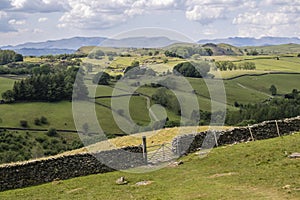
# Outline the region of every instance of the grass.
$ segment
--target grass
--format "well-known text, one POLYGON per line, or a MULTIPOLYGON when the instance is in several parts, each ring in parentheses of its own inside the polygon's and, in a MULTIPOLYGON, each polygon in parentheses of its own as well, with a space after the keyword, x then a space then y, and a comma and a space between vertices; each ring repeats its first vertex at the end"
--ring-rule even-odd
MULTIPOLYGON (((217 110, 225 103, 226 103, 227 109, 232 110, 237 109, 233 106, 236 101, 245 104, 263 101, 270 98, 270 94, 269 89, 272 84, 276 86, 279 94, 285 94, 291 92, 293 88, 300 90, 298 82, 300 75, 291 74, 283 75, 270 74, 268 75, 253 77, 248 76, 230 80, 226 80, 220 83, 225 85, 227 100, 226 102, 219 102, 217 104, 217 110)), ((51 124, 42 128, 54 127, 58 129, 75 129, 74 121, 73 119, 71 102, 46 103, 36 102, 26 103, 6 104, 0 105, 2 123, 1 121, 0 126, 20 127, 19 120, 27 120, 31 128, 41 128, 34 125, 34 119, 43 116, 47 117, 50 123, 51 124)), ((203 79, 187 78, 192 87, 197 93, 197 97, 199 104, 200 110, 211 111, 211 102, 207 84, 214 88, 218 85, 211 85, 210 80, 206 80, 206 83, 203 79)), ((141 125, 147 125, 149 121, 148 111, 146 107, 146 99, 143 97, 132 97, 130 101, 130 114, 134 121, 141 125)), ((118 134, 122 132, 115 123, 112 115, 112 111, 107 108, 97 105, 96 106, 96 110, 99 121, 105 132, 113 134, 118 134)), ((96 96, 112 96, 113 88, 108 86, 97 86, 96 92, 96 96)), ((156 92, 157 88, 145 87, 141 87, 136 91, 151 96, 156 92)), ((12 87, 13 80, 5 78, 0 78, 0 83, 2 80, 1 91, 12 87)), ((167 113, 170 120, 180 120, 179 116, 167 109, 167 113)), ((104 99, 97 99, 96 101, 108 106, 111 107, 111 99, 108 98, 104 99)), ((185 91, 183 85, 178 83, 178 89, 181 89, 185 91)), ((127 91, 117 90, 119 94, 127 94, 127 91)), ((218 101, 223 98, 217 94, 215 100, 218 101)), ((185 92, 179 92, 184 96, 185 96, 185 92)), ((122 105, 119 107, 124 110, 122 105)), ((92 85, 90 89, 94 89, 92 85)), ((120 100, 123 98, 115 99, 120 100)))
POLYGON ((177 167, 167 167, 153 172, 137 174, 138 173, 114 172, 110 173, 93 175, 61 181, 46 184, 27 188, 7 191, 0 193, 0 199, 28 199, 32 200, 37 199, 140 199, 176 199, 180 200, 197 199, 256 199, 260 200, 271 199, 277 200, 286 199, 296 200, 300 198, 300 175, 299 170, 300 164, 299 160, 287 158, 287 154, 294 152, 299 152, 300 133, 294 135, 285 137, 247 143, 213 149, 207 156, 202 158, 195 154, 182 158, 184 164, 177 167), (128 179, 129 184, 120 186, 115 184, 115 180, 123 175, 128 179), (136 186, 135 183, 144 180, 153 181, 152 184, 145 186, 136 186))
POLYGON ((0 99, 2 99, 1 93, 2 94, 4 92, 13 88, 13 83, 14 85, 15 80, 7 78, 0 77, 0 99))

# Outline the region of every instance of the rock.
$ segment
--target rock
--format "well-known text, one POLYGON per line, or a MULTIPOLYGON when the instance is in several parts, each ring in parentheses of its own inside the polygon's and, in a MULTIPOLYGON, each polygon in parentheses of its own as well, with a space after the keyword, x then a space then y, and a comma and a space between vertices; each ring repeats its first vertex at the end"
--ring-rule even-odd
POLYGON ((291 158, 300 158, 300 153, 292 153, 292 154, 287 157, 291 158))
POLYGON ((183 160, 182 162, 181 160, 177 162, 173 162, 167 165, 170 167, 176 167, 183 164, 183 160))
POLYGON ((138 182, 134 185, 139 186, 144 186, 149 185, 153 183, 153 181, 140 181, 142 182, 138 182))
POLYGON ((116 180, 116 184, 119 185, 124 185, 128 183, 128 181, 124 178, 126 177, 120 177, 120 178, 116 180))
POLYGON ((283 189, 290 189, 291 187, 291 185, 286 185, 281 188, 283 189))

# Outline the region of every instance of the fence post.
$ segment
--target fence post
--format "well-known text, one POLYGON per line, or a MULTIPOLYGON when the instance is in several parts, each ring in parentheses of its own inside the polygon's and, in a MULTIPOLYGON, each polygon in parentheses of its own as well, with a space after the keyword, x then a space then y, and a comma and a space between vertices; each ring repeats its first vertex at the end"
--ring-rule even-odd
POLYGON ((216 147, 218 147, 218 141, 216 135, 216 131, 213 131, 214 138, 216 147))
POLYGON ((277 120, 275 120, 277 132, 278 136, 281 137, 279 129, 277 120))
POLYGON ((249 129, 252 141, 254 141, 254 139, 250 125, 248 125, 248 129, 249 129))
POLYGON ((143 155, 144 161, 146 165, 148 164, 147 151, 147 149, 146 136, 143 136, 142 139, 143 144, 142 142, 143 148, 143 155))

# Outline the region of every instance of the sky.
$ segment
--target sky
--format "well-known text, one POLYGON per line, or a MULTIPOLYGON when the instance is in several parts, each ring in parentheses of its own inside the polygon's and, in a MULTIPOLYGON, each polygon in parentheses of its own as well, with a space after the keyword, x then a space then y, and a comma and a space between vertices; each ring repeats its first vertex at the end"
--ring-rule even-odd
MULTIPOLYGON (((232 37, 252 37, 259 38, 265 36, 296 37, 300 37, 300 0, 0 0, 0 46, 7 45, 15 45, 20 43, 42 41, 74 37, 79 36, 92 37, 90 36, 116 38, 121 36, 129 37, 135 34, 134 30, 154 27, 158 30, 167 30, 165 35, 175 40, 179 34, 193 41, 197 41, 201 39, 210 39, 232 37)), ((153 29, 150 29, 149 33, 153 33, 153 29)))

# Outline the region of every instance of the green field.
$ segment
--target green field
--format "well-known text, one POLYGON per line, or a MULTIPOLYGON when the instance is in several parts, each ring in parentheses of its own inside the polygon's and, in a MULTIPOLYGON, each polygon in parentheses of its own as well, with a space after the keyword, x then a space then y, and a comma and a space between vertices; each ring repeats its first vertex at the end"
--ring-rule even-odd
POLYGON ((2 98, 1 94, 6 91, 10 89, 12 89, 13 85, 15 81, 15 80, 7 78, 0 77, 0 101, 2 98))
POLYGON ((300 198, 300 173, 299 171, 300 163, 298 159, 290 159, 286 156, 294 152, 299 152, 300 135, 298 134, 272 139, 222 147, 212 150, 207 156, 202 158, 194 154, 182 158, 184 164, 177 167, 167 167, 154 172, 138 174, 134 173, 116 172, 94 175, 66 180, 55 181, 55 182, 27 188, 7 191, 0 193, 0 198, 9 200, 14 199, 34 200, 41 199, 139 199, 176 199, 180 200, 197 199, 252 199, 264 200, 268 199, 279 200, 286 199, 295 200, 300 198), (115 180, 124 175, 129 182, 127 185, 116 185, 115 180), (135 186, 136 182, 143 181, 152 181, 151 185, 141 186, 135 186))
MULTIPOLYGON (((258 76, 253 77, 249 76, 237 78, 232 80, 225 80, 219 83, 225 86, 227 99, 226 108, 230 110, 235 110, 234 103, 236 102, 244 104, 259 102, 271 98, 269 89, 272 84, 276 86, 279 94, 285 94, 290 92, 294 89, 300 90, 299 83, 300 75, 290 74, 274 74, 270 75, 258 76)), ((27 103, 5 104, 0 105, 1 116, 2 122, 0 122, 0 126, 13 127, 20 127, 20 120, 27 120, 29 124, 30 128, 42 128, 39 126, 34 125, 34 119, 43 116, 47 117, 50 124, 42 127, 43 128, 54 127, 58 129, 75 129, 72 113, 72 102, 45 103, 37 102, 27 103)), ((204 79, 187 78, 192 87, 196 92, 196 96, 198 100, 200 110, 211 111, 211 102, 207 84, 212 84, 208 78, 205 83, 204 79)), ((130 115, 135 122, 141 125, 147 125, 149 122, 149 114, 147 109, 146 98, 142 97, 132 97, 130 101, 130 115)), ((115 124, 111 110, 100 105, 96 105, 96 109, 99 122, 106 133, 117 134, 122 132, 115 124)), ((113 87, 105 86, 97 86, 96 92, 96 96, 108 96, 112 95, 113 87)), ((156 92, 157 88, 145 87, 140 87, 137 91, 146 95, 151 96, 156 92)), ((2 91, 12 88, 13 80, 5 78, 0 78, 4 87, 1 86, 2 91)), ((96 99, 96 101, 111 108, 111 98, 96 99)), ((176 121, 180 119, 179 116, 167 109, 169 119, 176 121)), ((184 90, 180 92, 183 96, 191 94, 185 93, 184 86, 177 82, 177 90, 184 90)), ((213 100, 217 101, 217 108, 221 107, 223 103, 218 100, 223 98, 218 96, 213 100)), ((129 94, 129 92, 117 89, 118 94, 129 94)), ((123 102, 122 97, 115 100, 123 102)), ((91 92, 95 86, 89 86, 91 92)))

